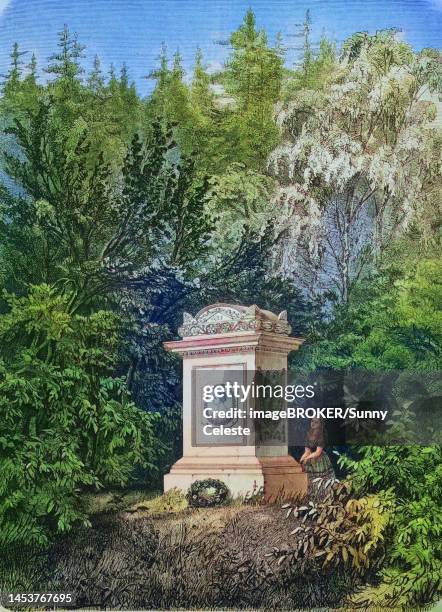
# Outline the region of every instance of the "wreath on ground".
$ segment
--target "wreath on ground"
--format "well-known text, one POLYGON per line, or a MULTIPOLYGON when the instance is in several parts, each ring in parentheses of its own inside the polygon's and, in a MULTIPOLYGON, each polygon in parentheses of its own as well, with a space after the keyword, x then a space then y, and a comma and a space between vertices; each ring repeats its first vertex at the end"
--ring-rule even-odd
POLYGON ((225 502, 229 495, 229 489, 222 481, 215 479, 207 479, 194 481, 189 489, 186 497, 190 506, 195 507, 211 507, 219 505, 225 502))

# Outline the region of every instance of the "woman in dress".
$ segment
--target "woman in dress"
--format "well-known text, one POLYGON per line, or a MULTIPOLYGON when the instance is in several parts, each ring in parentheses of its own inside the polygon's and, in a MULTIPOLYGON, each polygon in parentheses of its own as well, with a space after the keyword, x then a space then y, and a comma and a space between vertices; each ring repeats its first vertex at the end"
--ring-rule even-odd
POLYGON ((308 485, 307 494, 309 498, 319 500, 326 496, 328 491, 325 485, 328 480, 335 480, 335 474, 332 465, 328 456, 324 449, 326 443, 323 423, 320 418, 312 418, 309 430, 307 434, 305 450, 300 460, 302 466, 308 477, 308 485))

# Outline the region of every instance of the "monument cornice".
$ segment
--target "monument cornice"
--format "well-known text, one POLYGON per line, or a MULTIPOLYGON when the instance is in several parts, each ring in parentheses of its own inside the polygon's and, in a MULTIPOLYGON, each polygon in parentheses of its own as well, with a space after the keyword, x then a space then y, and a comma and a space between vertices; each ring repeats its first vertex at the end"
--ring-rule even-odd
POLYGON ((202 355, 241 353, 248 353, 256 351, 261 351, 285 354, 297 349, 303 343, 304 339, 285 336, 278 334, 266 332, 237 332, 228 334, 206 335, 187 337, 181 340, 165 342, 164 346, 166 350, 184 356, 190 356, 194 357, 202 355))

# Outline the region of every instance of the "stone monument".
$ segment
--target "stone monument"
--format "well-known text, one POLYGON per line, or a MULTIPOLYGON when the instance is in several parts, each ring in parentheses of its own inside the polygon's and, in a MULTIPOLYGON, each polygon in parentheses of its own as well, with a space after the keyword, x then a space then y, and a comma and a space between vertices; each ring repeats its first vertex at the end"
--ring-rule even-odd
POLYGON ((180 340, 163 343, 166 349, 181 356, 183 360, 183 457, 172 466, 170 473, 164 477, 164 489, 178 488, 184 491, 196 480, 211 478, 223 480, 233 495, 244 495, 263 488, 266 500, 287 497, 306 491, 307 479, 300 466, 288 452, 286 439, 280 439, 274 444, 260 445, 255 438, 223 438, 223 444, 202 445, 197 425, 202 414, 201 397, 196 388, 198 374, 218 371, 225 377, 230 370, 235 377, 242 372, 245 380, 255 371, 286 370, 288 353, 299 348, 303 339, 290 337, 291 329, 287 321, 287 314, 284 310, 278 315, 253 305, 249 307, 238 305, 220 303, 205 307, 194 317, 185 312, 183 324, 179 330, 180 340))

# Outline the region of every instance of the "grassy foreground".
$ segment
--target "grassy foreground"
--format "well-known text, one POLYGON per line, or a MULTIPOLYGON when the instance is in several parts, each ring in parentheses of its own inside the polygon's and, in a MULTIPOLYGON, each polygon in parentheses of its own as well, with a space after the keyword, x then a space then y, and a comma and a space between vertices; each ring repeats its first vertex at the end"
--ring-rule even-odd
POLYGON ((285 609, 340 606, 354 585, 345 574, 336 570, 320 575, 306 575, 301 564, 277 564, 269 553, 287 546, 294 523, 285 520, 285 511, 278 506, 250 506, 236 502, 224 507, 205 509, 190 509, 182 496, 176 493, 154 497, 134 491, 123 496, 107 493, 91 496, 87 500, 91 514, 91 527, 81 529, 60 539, 47 551, 20 554, 11 561, 9 579, 17 590, 70 592, 75 594, 76 607, 123 609, 268 608, 285 609))
MULTIPOLYGON (((376 601, 368 602, 359 596, 369 582, 375 587, 379 581, 373 566, 358 576, 341 563, 325 566, 315 560, 324 553, 310 542, 323 527, 324 519, 315 514, 305 523, 305 514, 315 507, 312 501, 299 500, 298 511, 288 510, 289 504, 261 505, 256 501, 233 500, 223 507, 190 509, 183 494, 176 489, 162 495, 140 491, 111 491, 83 495, 83 504, 90 518, 90 526, 78 529, 58 539, 47 549, 15 549, 13 554, 0 559, 0 590, 16 592, 48 592, 71 593, 74 608, 139 610, 146 609, 215 609, 306 610, 319 608, 381 610, 376 601), (307 524, 313 530, 311 538, 304 532, 307 524)), ((333 504, 324 503, 326 508, 337 508, 336 499, 333 504)), ((344 519, 339 514, 336 525, 344 519)), ((435 609, 430 606, 415 609, 435 609)))

